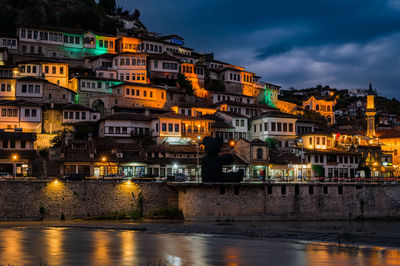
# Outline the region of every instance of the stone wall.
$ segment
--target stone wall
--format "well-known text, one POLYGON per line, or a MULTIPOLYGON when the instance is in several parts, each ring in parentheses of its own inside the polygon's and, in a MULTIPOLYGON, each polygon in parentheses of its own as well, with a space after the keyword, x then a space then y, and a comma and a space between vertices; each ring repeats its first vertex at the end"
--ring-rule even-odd
POLYGON ((73 182, 15 181, 4 181, 0 183, 0 220, 13 220, 22 219, 33 220, 42 218, 47 219, 60 219, 62 213, 64 213, 66 219, 81 218, 89 216, 96 216, 116 211, 128 211, 138 207, 138 199, 141 195, 143 199, 143 207, 144 213, 153 210, 167 207, 172 204, 176 206, 175 193, 168 189, 167 185, 160 183, 136 183, 97 181, 73 182), (39 213, 40 207, 45 207, 45 214, 39 213))
POLYGON ((400 218, 400 185, 363 185, 345 184, 341 185, 333 184, 317 184, 311 185, 305 184, 293 185, 295 184, 285 185, 276 184, 268 185, 242 184, 238 185, 220 184, 200 184, 188 186, 175 185, 175 189, 179 192, 178 204, 184 215, 186 220, 206 221, 215 220, 332 220, 339 220, 363 218, 400 218))

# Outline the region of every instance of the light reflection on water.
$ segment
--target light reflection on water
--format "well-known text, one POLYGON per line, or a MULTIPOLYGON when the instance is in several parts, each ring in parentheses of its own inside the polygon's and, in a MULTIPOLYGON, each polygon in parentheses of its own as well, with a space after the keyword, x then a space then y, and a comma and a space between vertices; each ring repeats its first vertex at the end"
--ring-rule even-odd
POLYGON ((163 234, 156 234, 126 230, 109 230, 74 228, 44 227, 35 227, 31 228, 0 228, 0 265, 12 264, 16 265, 29 264, 60 265, 186 265, 307 265, 400 265, 400 250, 380 247, 362 247, 340 246, 324 243, 303 243, 284 241, 203 235, 163 234))

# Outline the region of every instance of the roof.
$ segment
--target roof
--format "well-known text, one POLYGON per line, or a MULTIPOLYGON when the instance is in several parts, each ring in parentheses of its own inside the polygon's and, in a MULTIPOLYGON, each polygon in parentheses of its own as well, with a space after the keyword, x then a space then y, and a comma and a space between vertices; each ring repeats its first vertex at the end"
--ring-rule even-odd
POLYGON ((102 120, 122 121, 150 121, 153 119, 152 115, 148 115, 142 114, 132 113, 123 112, 119 113, 116 113, 106 117, 103 119, 102 120))
POLYGON ((361 154, 359 152, 349 151, 342 150, 331 148, 327 150, 322 150, 308 149, 304 148, 304 150, 306 153, 317 154, 336 154, 353 155, 357 155, 361 154))
POLYGON ((124 83, 123 82, 123 81, 115 79, 107 78, 92 76, 76 76, 72 78, 80 79, 78 80, 82 79, 97 80, 105 81, 116 82, 124 83))
POLYGON ((28 140, 35 141, 36 139, 36 133, 24 132, 12 131, 14 132, 6 131, 0 131, 0 139, 17 140, 28 140))
POLYGON ((272 164, 281 164, 285 165, 290 164, 301 164, 301 159, 293 154, 286 152, 279 151, 269 150, 269 154, 270 160, 268 161, 272 164))
POLYGON ((209 91, 209 93, 214 94, 229 95, 244 97, 251 98, 255 98, 252 96, 245 95, 241 93, 225 92, 213 91, 209 91))
POLYGON ((202 108, 215 109, 215 108, 210 106, 207 102, 202 99, 199 99, 194 102, 181 102, 174 106, 176 106, 182 108, 202 108))
POLYGON ((123 86, 132 86, 139 87, 150 88, 166 90, 164 87, 151 84, 138 83, 130 82, 126 82, 126 81, 121 83, 110 87, 111 88, 115 88, 123 86))
POLYGON ((185 40, 183 38, 178 35, 174 34, 170 35, 159 36, 158 39, 163 40, 170 39, 174 37, 181 40, 185 40))
POLYGON ((42 104, 35 102, 31 102, 23 100, 0 100, 0 106, 42 106, 42 104))
POLYGON ((251 118, 251 120, 260 119, 258 118, 273 117, 286 118, 297 119, 297 117, 291 114, 284 113, 280 111, 274 110, 270 111, 264 112, 262 114, 256 117, 251 118))
POLYGON ((233 106, 249 107, 256 108, 264 108, 274 110, 279 110, 269 105, 265 104, 253 104, 243 103, 234 101, 226 100, 228 101, 223 101, 213 104, 213 106, 217 107, 222 105, 225 104, 233 106))
POLYGON ((247 119, 247 117, 241 114, 235 112, 227 111, 217 111, 217 113, 219 113, 227 115, 231 117, 239 118, 243 118, 247 119))
MULTIPOLYGON (((164 152, 183 153, 197 153, 197 145, 173 145, 159 144, 161 145, 147 146, 146 147, 145 151, 148 152, 164 152)), ((205 153, 204 150, 200 149, 199 150, 200 153, 205 153)))
POLYGON ((212 119, 200 117, 196 117, 179 114, 178 114, 174 112, 171 112, 167 113, 154 115, 156 119, 157 118, 171 118, 175 119, 190 120, 197 120, 212 121, 212 119))
POLYGON ((227 129, 231 128, 233 129, 234 127, 226 122, 224 121, 217 121, 212 124, 212 128, 216 128, 220 129, 223 128, 227 128, 227 129))
POLYGON ((15 62, 18 64, 30 64, 28 63, 35 64, 46 64, 50 63, 55 64, 61 64, 70 65, 67 63, 64 62, 66 61, 58 60, 54 60, 48 59, 44 60, 38 59, 34 59, 30 60, 27 60, 15 62))
POLYGON ((153 53, 155 54, 150 54, 148 55, 148 59, 162 60, 169 61, 174 61, 178 62, 180 61, 179 59, 175 57, 165 53, 161 54, 159 54, 153 53))

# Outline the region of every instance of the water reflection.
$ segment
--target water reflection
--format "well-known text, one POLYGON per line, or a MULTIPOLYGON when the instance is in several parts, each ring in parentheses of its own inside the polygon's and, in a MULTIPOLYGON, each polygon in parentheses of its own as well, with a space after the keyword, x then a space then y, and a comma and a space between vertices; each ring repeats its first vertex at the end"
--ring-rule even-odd
POLYGON ((378 247, 356 247, 323 243, 297 243, 286 241, 226 237, 207 235, 155 234, 125 230, 110 230, 75 228, 34 227, 30 228, 0 228, 0 265, 12 264, 16 265, 29 264, 62 265, 162 265, 270 265, 326 265, 337 264, 342 266, 351 265, 400 265, 400 250, 378 247))
MULTIPOLYGON (((47 259, 47 263, 51 265, 61 265, 64 258, 64 251, 63 247, 64 239, 64 234, 65 228, 48 228, 44 230, 43 231, 43 236, 44 240, 47 244, 46 249, 47 259)), ((24 232, 19 232, 22 233, 24 232)))

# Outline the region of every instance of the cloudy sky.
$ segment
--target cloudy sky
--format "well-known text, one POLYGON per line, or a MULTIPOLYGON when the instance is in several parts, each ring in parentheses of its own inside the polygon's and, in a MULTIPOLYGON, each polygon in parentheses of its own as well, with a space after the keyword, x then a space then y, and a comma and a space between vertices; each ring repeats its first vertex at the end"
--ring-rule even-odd
POLYGON ((390 97, 400 98, 400 0, 235 0, 197 0, 193 1, 183 0, 117 0, 118 4, 128 9, 138 8, 141 12, 141 20, 150 31, 165 34, 177 34, 185 38, 185 45, 201 52, 214 52, 216 59, 245 67, 261 76, 263 81, 274 83, 284 87, 306 88, 321 84, 340 89, 367 88, 370 78, 380 94, 390 97))

